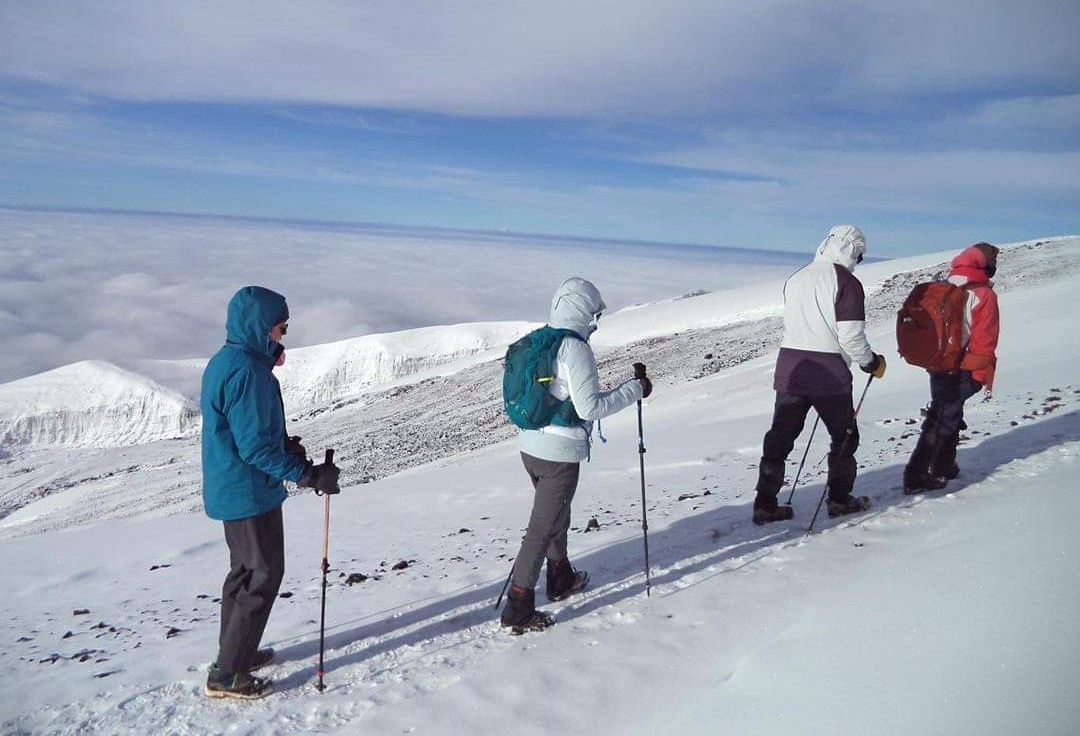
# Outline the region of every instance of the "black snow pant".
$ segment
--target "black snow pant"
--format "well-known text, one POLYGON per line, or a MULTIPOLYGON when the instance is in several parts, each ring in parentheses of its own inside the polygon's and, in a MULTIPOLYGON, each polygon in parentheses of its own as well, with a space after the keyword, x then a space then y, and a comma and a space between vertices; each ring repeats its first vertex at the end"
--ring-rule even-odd
POLYGON ((974 379, 971 372, 965 369, 951 372, 929 371, 930 381, 931 404, 921 429, 923 434, 929 434, 946 441, 957 436, 963 424, 964 414, 964 402, 982 389, 982 384, 974 379))
POLYGON ((828 487, 830 500, 843 500, 851 493, 857 473, 857 467, 854 455, 859 443, 859 436, 850 394, 819 396, 802 396, 777 392, 772 424, 764 438, 754 507, 771 509, 777 506, 777 496, 784 481, 786 460, 804 426, 809 409, 814 407, 832 438, 828 458, 828 487))
POLYGON ((541 567, 547 557, 550 565, 568 559, 568 534, 571 518, 571 504, 579 481, 580 463, 547 461, 521 452, 523 463, 534 488, 534 501, 526 532, 514 563, 512 579, 514 585, 530 590, 534 588, 538 580, 541 567))
POLYGON ((222 615, 217 662, 219 670, 224 673, 234 674, 248 669, 257 651, 284 574, 284 536, 281 506, 260 515, 240 520, 224 522, 224 532, 230 555, 230 570, 224 581, 221 602, 222 615))
POLYGON ((949 372, 930 371, 931 403, 921 429, 920 437, 905 469, 905 487, 918 488, 921 479, 928 476, 949 478, 955 478, 959 472, 956 462, 956 454, 960 430, 965 427, 963 410, 965 401, 981 389, 983 384, 973 379, 971 371, 960 370, 949 372))

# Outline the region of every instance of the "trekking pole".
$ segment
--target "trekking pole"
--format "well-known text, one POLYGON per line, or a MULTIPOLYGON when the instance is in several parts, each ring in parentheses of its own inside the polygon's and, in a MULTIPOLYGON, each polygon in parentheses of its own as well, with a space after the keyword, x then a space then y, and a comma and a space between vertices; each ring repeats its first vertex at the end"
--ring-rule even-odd
MULTIPOLYGON (((319 658, 317 671, 318 681, 315 687, 322 693, 325 689, 323 678, 325 673, 324 666, 325 624, 327 577, 329 568, 328 557, 330 509, 330 494, 324 494, 324 540, 321 566, 322 572, 322 591, 319 648, 319 658)), ((334 449, 326 449, 324 462, 328 464, 333 463, 334 449)))
MULTIPOLYGON (((860 399, 854 411, 854 416, 857 418, 871 381, 874 377, 872 373, 868 379, 860 397, 860 399)), ((818 467, 828 457, 828 450, 819 460, 814 467, 818 467)))
MULTIPOLYGON (((829 488, 827 482, 816 508, 810 524, 807 530, 808 535, 813 533, 813 528, 829 488)), ((874 377, 871 373, 866 383, 854 412, 853 421, 857 419, 869 387, 874 377)), ((852 428, 847 428, 846 432, 849 437, 852 433, 852 428)))
POLYGON ((513 559, 511 562, 511 568, 505 581, 494 607, 496 609, 498 609, 501 603, 501 601, 510 583, 512 576, 514 567, 513 563, 513 559))
MULTIPOLYGON (((646 584, 646 595, 650 597, 651 584, 649 560, 648 529, 646 510, 645 472, 644 457, 646 450, 643 439, 642 402, 639 398, 637 402, 637 411, 639 442, 639 458, 641 482, 642 526, 644 545, 646 584)), ((635 379, 646 379, 646 366, 642 363, 634 363, 635 379)))
POLYGON ((786 505, 791 505, 794 492, 797 487, 815 432, 820 420, 820 415, 817 415, 815 419, 809 439, 794 480, 786 505))

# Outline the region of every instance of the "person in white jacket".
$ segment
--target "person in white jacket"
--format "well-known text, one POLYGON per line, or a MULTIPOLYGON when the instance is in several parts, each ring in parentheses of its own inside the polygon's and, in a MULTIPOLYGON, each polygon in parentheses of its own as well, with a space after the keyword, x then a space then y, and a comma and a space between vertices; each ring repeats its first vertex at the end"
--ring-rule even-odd
POLYGON ((547 573, 547 598, 560 601, 585 587, 588 581, 588 573, 573 568, 568 558, 567 537, 571 516, 571 503, 577 487, 581 461, 589 457, 593 421, 616 413, 651 393, 652 387, 648 378, 630 379, 607 393, 600 388, 595 356, 587 341, 596 328, 605 305, 597 288, 587 280, 573 276, 559 286, 552 298, 549 323, 551 327, 573 330, 580 339, 564 338, 557 350, 555 373, 548 391, 558 400, 571 400, 575 415, 568 426, 550 425, 534 430, 520 430, 519 441, 522 461, 534 489, 534 500, 527 528, 511 574, 512 584, 501 617, 501 624, 515 634, 546 629, 555 622, 551 616, 536 610, 534 589, 546 557, 547 573))
POLYGON ((851 494, 857 472, 854 454, 859 441, 852 400, 852 376, 848 363, 856 363, 863 371, 883 378, 886 360, 871 350, 864 331, 865 310, 863 286, 852 272, 868 250, 864 235, 855 225, 840 225, 832 228, 817 250, 814 261, 793 274, 784 285, 784 330, 774 375, 776 395, 772 425, 764 437, 752 520, 758 524, 789 519, 794 515, 790 506, 780 506, 776 499, 784 480, 786 459, 803 428, 808 411, 813 406, 831 436, 828 469, 829 512, 831 517, 864 510, 870 501, 851 494))

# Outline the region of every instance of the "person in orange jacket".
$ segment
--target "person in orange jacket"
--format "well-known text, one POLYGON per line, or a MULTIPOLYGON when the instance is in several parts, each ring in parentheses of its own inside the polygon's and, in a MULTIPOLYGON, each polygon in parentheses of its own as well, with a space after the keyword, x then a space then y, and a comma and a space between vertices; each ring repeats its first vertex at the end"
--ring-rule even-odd
POLYGON ((959 475, 956 453, 960 430, 965 427, 963 409, 965 400, 984 389, 987 397, 991 396, 996 366, 996 353, 1000 324, 998 303, 991 279, 996 271, 998 248, 985 242, 980 242, 965 249, 952 260, 948 281, 964 288, 966 295, 964 328, 965 354, 957 371, 930 371, 931 404, 922 427, 919 440, 904 471, 904 493, 909 494, 940 489, 959 475))

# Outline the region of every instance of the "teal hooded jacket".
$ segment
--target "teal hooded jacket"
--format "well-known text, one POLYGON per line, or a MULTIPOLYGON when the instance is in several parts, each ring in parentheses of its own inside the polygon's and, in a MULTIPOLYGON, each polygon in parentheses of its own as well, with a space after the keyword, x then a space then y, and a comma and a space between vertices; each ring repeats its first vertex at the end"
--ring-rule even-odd
POLYGON ((203 492, 205 511, 210 518, 225 521, 239 520, 262 514, 280 506, 287 496, 282 480, 299 481, 306 467, 304 459, 285 452, 286 432, 284 409, 279 384, 272 372, 277 344, 268 337, 271 329, 288 318, 287 304, 283 296, 263 287, 249 286, 241 289, 230 299, 226 325, 227 343, 211 358, 203 374, 201 387, 203 492))

